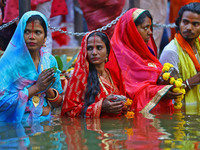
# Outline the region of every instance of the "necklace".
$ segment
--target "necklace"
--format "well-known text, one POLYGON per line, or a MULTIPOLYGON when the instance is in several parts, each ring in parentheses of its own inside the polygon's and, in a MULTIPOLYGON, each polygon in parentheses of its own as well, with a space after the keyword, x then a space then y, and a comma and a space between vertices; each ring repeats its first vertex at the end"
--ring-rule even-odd
POLYGON ((38 96, 34 96, 32 97, 32 101, 35 107, 37 107, 39 104, 40 99, 39 95, 40 97, 40 93, 38 96))
MULTIPOLYGON (((101 80, 99 75, 98 73, 98 78, 101 85, 103 89, 107 96, 109 94, 101 80)), ((109 72, 109 71, 106 70, 106 72, 111 83, 112 88, 114 88, 114 86, 113 81, 109 72)), ((110 92, 113 93, 115 91, 110 92)))

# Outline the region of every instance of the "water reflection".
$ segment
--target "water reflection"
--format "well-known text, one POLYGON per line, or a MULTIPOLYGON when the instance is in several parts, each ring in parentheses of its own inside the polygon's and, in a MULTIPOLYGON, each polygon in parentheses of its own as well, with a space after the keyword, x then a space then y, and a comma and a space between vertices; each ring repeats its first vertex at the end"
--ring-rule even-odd
POLYGON ((20 148, 25 149, 29 144, 30 143, 29 138, 26 134, 24 128, 21 123, 17 124, 11 123, 12 124, 1 122, 0 123, 0 149, 18 149, 18 147, 22 147, 20 148))
POLYGON ((173 115, 158 115, 150 119, 142 116, 142 114, 135 114, 134 119, 120 118, 98 119, 63 118, 55 117, 50 121, 40 123, 36 122, 32 123, 20 123, 16 124, 10 123, 0 123, 0 149, 50 149, 55 150, 68 149, 72 150, 93 149, 97 150, 104 149, 134 149, 138 150, 151 149, 155 150, 160 149, 200 149, 199 143, 200 139, 199 116, 195 115, 183 115, 180 111, 173 115))
POLYGON ((159 149, 161 142, 160 137, 166 134, 159 131, 160 128, 158 119, 148 119, 143 117, 142 114, 136 114, 134 119, 121 118, 109 119, 88 119, 84 120, 78 119, 64 119, 62 124, 64 133, 66 134, 66 141, 70 149, 82 149, 80 148, 89 149, 159 149))

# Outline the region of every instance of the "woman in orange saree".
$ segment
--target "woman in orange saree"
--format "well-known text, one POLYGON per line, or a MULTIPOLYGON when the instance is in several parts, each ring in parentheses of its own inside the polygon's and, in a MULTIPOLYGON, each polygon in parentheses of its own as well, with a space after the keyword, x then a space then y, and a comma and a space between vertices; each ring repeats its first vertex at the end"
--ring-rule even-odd
POLYGON ((181 94, 177 94, 170 91, 171 85, 157 85, 157 81, 162 71, 162 66, 157 57, 157 50, 152 35, 152 18, 150 13, 146 10, 134 8, 126 12, 119 20, 117 24, 113 35, 111 41, 112 46, 117 58, 119 64, 122 71, 122 75, 124 79, 126 91, 129 98, 133 99, 133 103, 131 109, 137 112, 148 113, 150 112, 155 114, 160 113, 164 113, 168 112, 173 113, 173 108, 172 99, 177 98, 175 97, 181 94))
POLYGON ((120 115, 123 110, 124 104, 122 101, 114 102, 116 97, 110 95, 125 95, 125 90, 120 68, 117 61, 114 53, 110 45, 107 35, 101 32, 93 32, 88 34, 82 39, 81 50, 78 56, 74 72, 68 83, 64 101, 61 113, 62 116, 71 117, 95 117, 116 116, 120 115))

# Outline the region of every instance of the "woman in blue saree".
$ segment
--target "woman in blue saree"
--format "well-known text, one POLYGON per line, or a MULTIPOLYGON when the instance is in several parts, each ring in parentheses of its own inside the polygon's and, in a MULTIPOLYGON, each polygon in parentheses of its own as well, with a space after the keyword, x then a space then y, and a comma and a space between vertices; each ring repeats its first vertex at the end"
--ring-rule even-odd
POLYGON ((48 25, 47 20, 44 15, 39 12, 35 11, 29 11, 23 15, 19 22, 15 32, 5 52, 0 60, 0 117, 0 121, 16 122, 27 121, 42 121, 51 118, 51 107, 59 107, 62 102, 62 96, 60 95, 62 92, 62 88, 60 80, 60 71, 54 68, 58 68, 57 62, 54 57, 49 53, 41 50, 41 47, 44 46, 46 39, 48 25))

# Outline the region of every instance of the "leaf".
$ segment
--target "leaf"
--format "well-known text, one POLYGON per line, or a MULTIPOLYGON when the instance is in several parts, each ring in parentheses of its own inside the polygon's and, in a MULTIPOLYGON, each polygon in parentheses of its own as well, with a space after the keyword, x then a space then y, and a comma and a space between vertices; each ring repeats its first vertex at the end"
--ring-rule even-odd
POLYGON ((49 70, 53 68, 55 73, 57 70, 57 68, 55 66, 47 69, 48 70, 49 70))
MULTIPOLYGON (((58 69, 62 71, 63 69, 63 63, 61 59, 58 55, 53 56, 55 57, 58 65, 58 69)), ((54 68, 54 70, 55 70, 55 69, 54 68)))
POLYGON ((80 53, 76 53, 73 57, 67 64, 66 68, 64 68, 64 70, 68 70, 70 68, 68 67, 72 67, 71 66, 78 55, 80 53))
POLYGON ((66 54, 62 54, 64 55, 60 55, 62 56, 60 57, 63 64, 63 70, 67 70, 65 69, 67 66, 67 55, 66 54))

